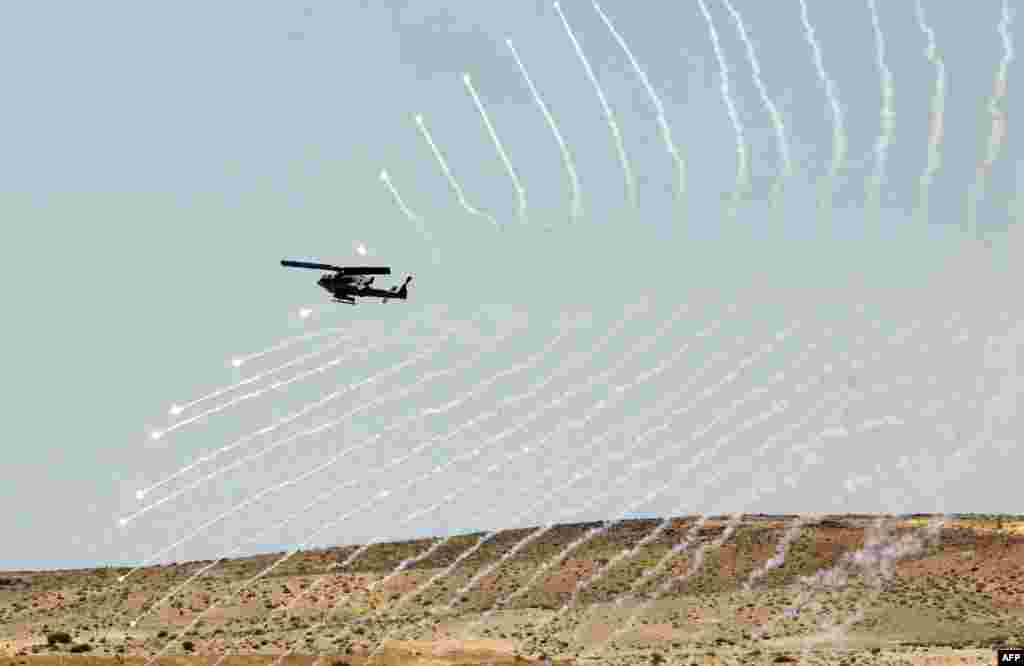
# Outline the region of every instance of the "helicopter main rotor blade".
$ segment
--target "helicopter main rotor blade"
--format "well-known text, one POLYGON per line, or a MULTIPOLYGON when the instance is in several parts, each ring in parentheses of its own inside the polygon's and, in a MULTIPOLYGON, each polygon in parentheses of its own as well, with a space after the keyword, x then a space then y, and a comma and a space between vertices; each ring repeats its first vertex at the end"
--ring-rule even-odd
POLYGON ((288 260, 283 260, 279 263, 284 267, 302 268, 327 271, 333 271, 343 275, 390 275, 391 271, 389 267, 344 267, 328 264, 288 260))

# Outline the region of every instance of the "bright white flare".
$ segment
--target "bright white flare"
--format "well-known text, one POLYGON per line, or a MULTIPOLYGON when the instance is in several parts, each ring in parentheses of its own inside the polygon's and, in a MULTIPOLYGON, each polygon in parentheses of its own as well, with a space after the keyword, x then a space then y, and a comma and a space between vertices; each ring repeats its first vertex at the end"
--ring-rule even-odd
POLYGON ((385 185, 393 197, 402 213, 415 226, 417 230, 423 237, 429 241, 431 237, 425 226, 423 218, 414 212, 408 207, 391 180, 389 175, 386 169, 382 169, 379 174, 379 178, 385 185))
MULTIPOLYGON (((280 371, 322 354, 352 339, 356 336, 350 335, 342 335, 321 349, 300 356, 258 374, 252 375, 230 385, 225 386, 186 403, 173 406, 170 413, 177 416, 185 410, 239 388, 251 384, 280 371)), ((343 330, 350 330, 346 328, 333 328, 316 331, 290 339, 276 346, 278 348, 301 341, 343 330)), ((232 365, 237 368, 243 364, 244 360, 237 358, 232 360, 232 365)), ((166 430, 177 429, 174 425, 166 430)))

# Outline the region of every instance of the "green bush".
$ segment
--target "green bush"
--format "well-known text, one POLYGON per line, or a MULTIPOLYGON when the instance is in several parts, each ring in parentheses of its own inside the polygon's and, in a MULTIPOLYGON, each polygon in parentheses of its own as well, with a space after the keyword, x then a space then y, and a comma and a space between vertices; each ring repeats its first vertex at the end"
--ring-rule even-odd
POLYGON ((89 644, 77 644, 73 646, 68 650, 72 653, 81 653, 88 652, 92 650, 92 646, 89 644))
POLYGON ((51 645, 71 643, 72 639, 69 633, 61 631, 48 633, 47 636, 47 642, 51 645))

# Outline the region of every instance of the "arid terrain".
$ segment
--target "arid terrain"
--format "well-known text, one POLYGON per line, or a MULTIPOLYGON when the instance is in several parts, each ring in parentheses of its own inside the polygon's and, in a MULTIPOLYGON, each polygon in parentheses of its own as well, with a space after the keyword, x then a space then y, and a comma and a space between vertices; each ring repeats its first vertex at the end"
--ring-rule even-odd
POLYGON ((298 552, 252 583, 280 554, 142 568, 0 572, 0 665, 37 666, 123 664, 212 664, 226 654, 225 666, 270 664, 285 653, 288 666, 318 662, 322 665, 591 664, 911 663, 920 664, 994 663, 995 647, 1024 645, 1024 518, 956 515, 929 532, 929 516, 744 516, 740 519, 681 517, 650 539, 659 520, 625 520, 600 533, 600 523, 559 525, 514 548, 535 529, 508 530, 483 541, 484 534, 461 535, 444 542, 426 540, 298 552))

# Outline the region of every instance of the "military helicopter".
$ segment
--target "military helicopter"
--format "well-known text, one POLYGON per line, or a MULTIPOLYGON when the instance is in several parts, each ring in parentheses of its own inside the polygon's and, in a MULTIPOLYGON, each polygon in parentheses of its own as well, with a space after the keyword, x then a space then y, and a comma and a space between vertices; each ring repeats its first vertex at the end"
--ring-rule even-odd
POLYGON ((356 297, 380 297, 384 303, 391 299, 408 299, 408 284, 413 279, 411 275, 407 277, 401 286, 394 286, 389 289, 379 289, 371 287, 375 275, 391 275, 390 267, 344 267, 327 264, 288 260, 281 260, 281 265, 285 267, 309 269, 327 271, 318 281, 318 285, 332 295, 334 302, 356 305, 356 297))

